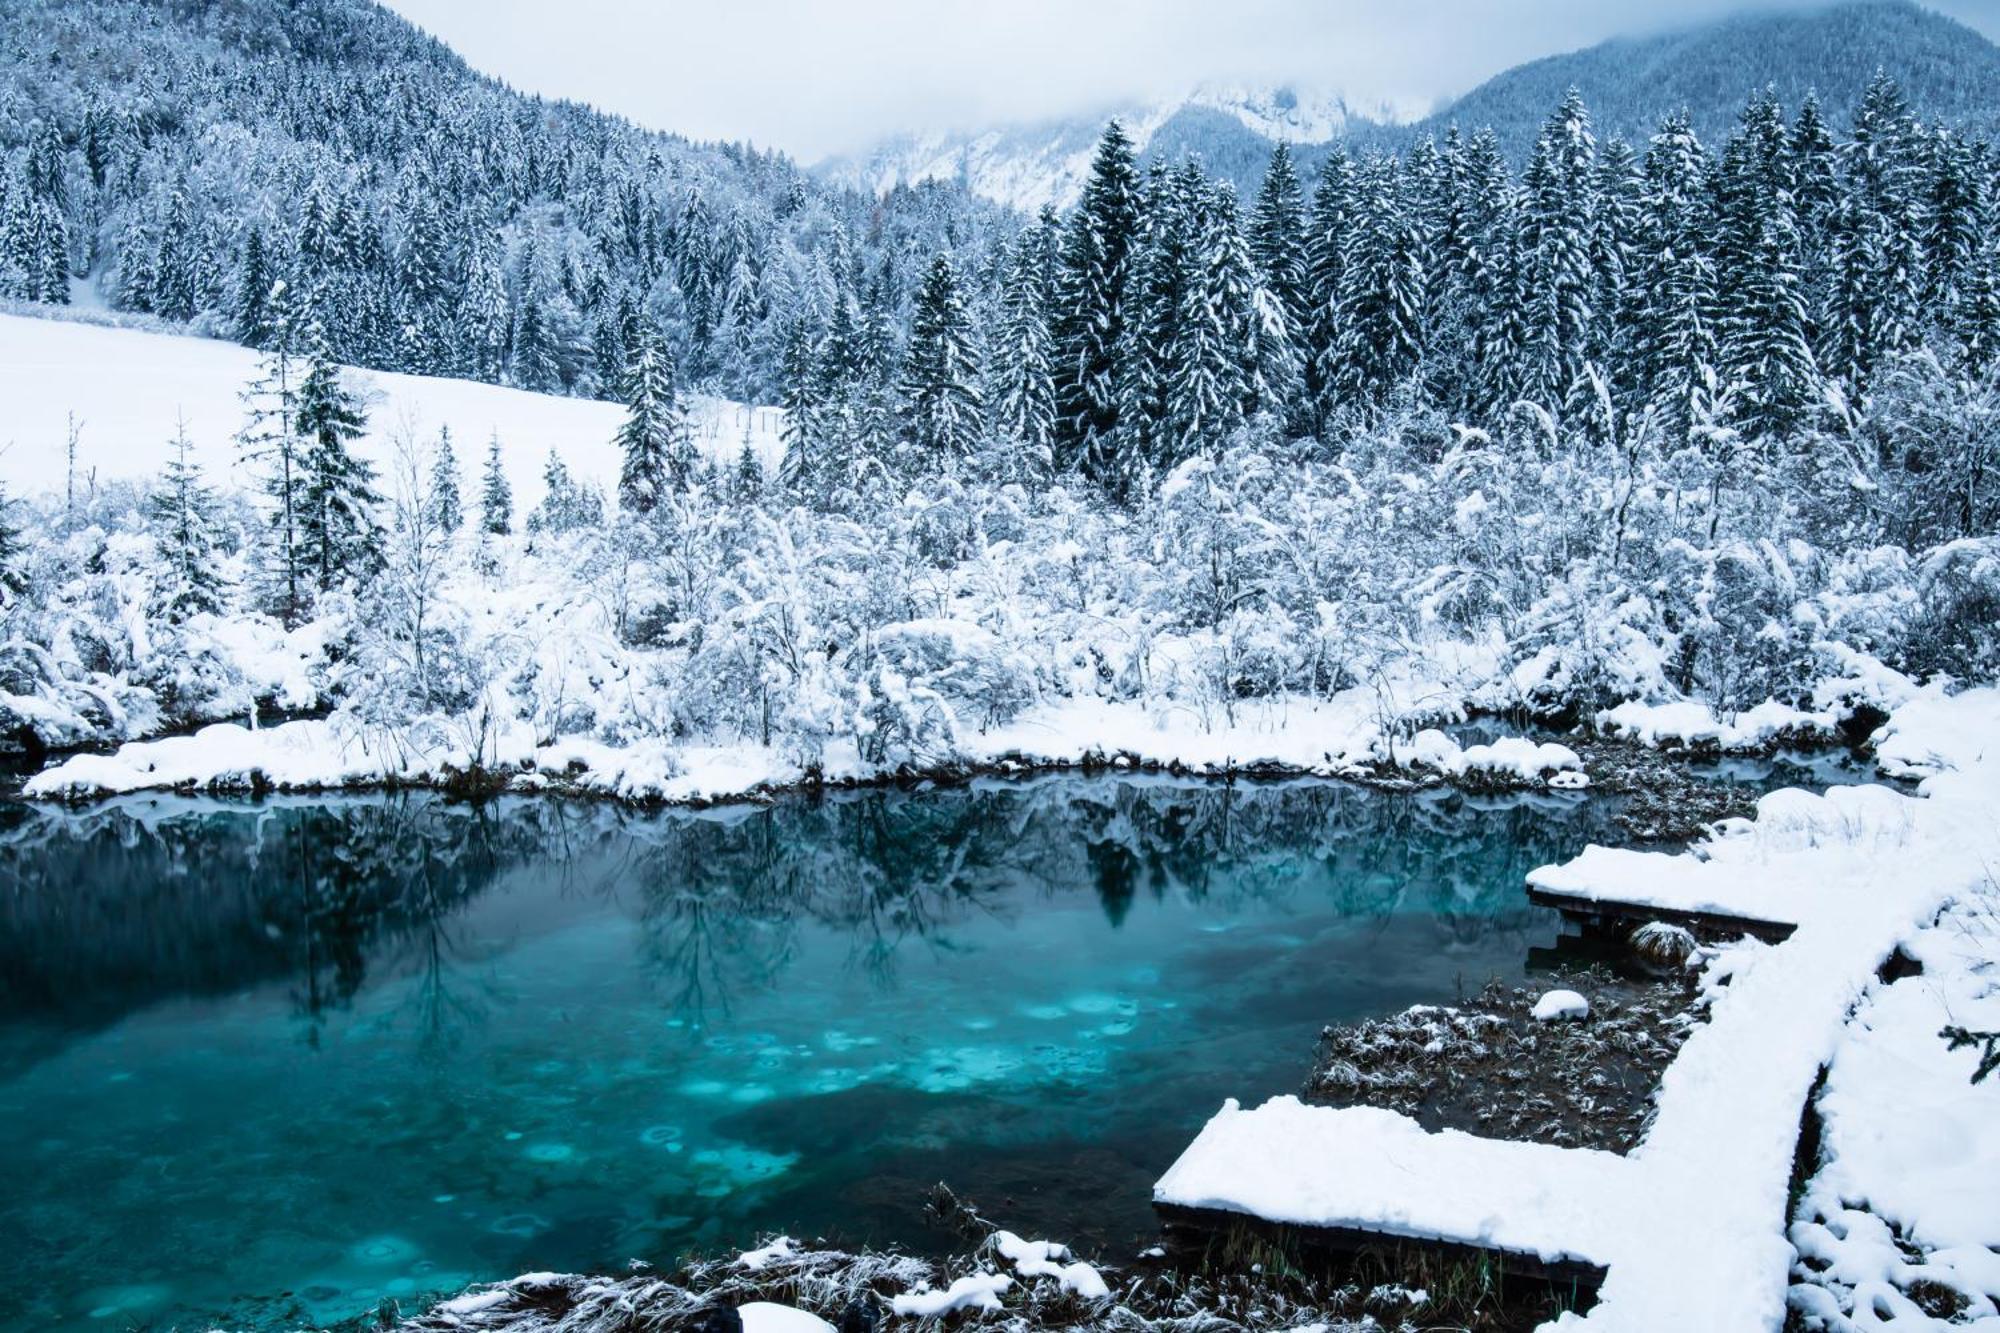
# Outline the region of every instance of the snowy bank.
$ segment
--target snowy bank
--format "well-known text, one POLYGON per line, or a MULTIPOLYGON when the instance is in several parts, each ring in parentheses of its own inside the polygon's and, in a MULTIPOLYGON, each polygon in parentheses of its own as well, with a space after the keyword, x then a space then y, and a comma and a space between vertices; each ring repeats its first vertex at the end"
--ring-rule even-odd
MULTIPOLYGON (((1881 787, 1776 793, 1709 844, 1683 856, 1590 850, 1572 862, 1536 872, 1534 882, 1591 900, 1786 921, 1797 929, 1781 946, 1745 943, 1720 955, 1705 978, 1710 1021, 1691 1035, 1661 1080, 1652 1129, 1629 1157, 1425 1132, 1402 1115, 1365 1108, 1312 1108, 1283 1097, 1251 1112, 1227 1105, 1157 1184, 1160 1203, 1231 1210, 1270 1220, 1455 1242, 1543 1256, 1585 1257, 1608 1270, 1598 1304, 1586 1315, 1564 1315, 1553 1328, 1638 1331, 1671 1325, 1720 1333, 1775 1329, 1784 1317, 1793 1251, 1783 1232, 1800 1114, 1820 1071, 1857 1040, 1846 1025, 1854 1004, 1898 945, 1917 937, 1948 903, 1990 893, 1991 867, 2000 861, 2000 747, 2000 691, 1985 688, 1948 697, 1938 690, 1892 720, 1885 737, 1938 766, 1914 799, 1881 787)), ((1887 1212, 1913 1224, 1928 1205, 1940 1244, 2000 1245, 2000 1223, 1984 1200, 1968 1210, 1926 1192, 1921 1148, 1892 1126, 1899 1151, 1872 1158, 1887 1212)), ((1874 1102, 1899 1096, 1899 1079, 1881 1068, 1861 1076, 1874 1102)), ((1977 1114, 1964 1100, 1981 1090, 1958 1087, 1952 1117, 1931 1116, 1931 1125, 1948 1129, 1977 1114)), ((1823 1189, 1838 1200, 1870 1197, 1868 1185, 1832 1175, 1823 1189)), ((1843 1081, 1829 1087, 1829 1116, 1853 1115, 1843 1081)), ((1987 1152, 1985 1135, 1958 1138, 1960 1160, 1987 1152)), ((1996 953, 1987 935, 1982 966, 1990 974, 1996 953)), ((1866 1041, 1844 1062, 1866 1065, 1866 1041)), ((1900 1025, 1909 1041, 1922 1023, 1900 1025)))

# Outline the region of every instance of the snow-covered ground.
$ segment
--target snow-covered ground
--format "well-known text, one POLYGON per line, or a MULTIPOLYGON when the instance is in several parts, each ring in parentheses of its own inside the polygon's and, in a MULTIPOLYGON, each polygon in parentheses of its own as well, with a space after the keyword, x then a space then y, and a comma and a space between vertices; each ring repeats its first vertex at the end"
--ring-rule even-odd
MULTIPOLYGON (((240 391, 256 374, 258 353, 233 343, 73 320, 0 313, 0 483, 14 498, 64 491, 68 469, 66 451, 72 415, 78 427, 78 482, 155 478, 168 462, 178 421, 184 420, 195 460, 212 479, 246 481, 234 440, 246 417, 240 391)), ((356 370, 350 383, 368 397, 369 427, 358 452, 380 463, 399 429, 427 438, 448 427, 470 491, 496 434, 519 514, 527 513, 543 497, 543 468, 553 447, 578 479, 612 489, 621 459, 612 439, 625 411, 616 403, 549 396, 464 380, 356 370)), ((747 437, 770 470, 781 456, 782 410, 697 397, 690 404, 690 424, 703 448, 715 458, 734 459, 747 437)))
POLYGON ((1789 1298, 1824 1328, 1946 1327, 1907 1294, 1919 1277, 1952 1289, 1971 1318, 1990 1318, 2000 1297, 2000 1190, 1993 1187, 2000 1128, 1992 1087, 1972 1084, 1977 1049, 1950 1050, 1939 1034, 1945 1023, 1991 1032, 2000 1013, 2000 932, 1994 931, 1994 871, 2000 856, 2000 690, 1918 693, 1884 727, 1882 746, 1927 775, 1914 798, 1881 787, 1781 792, 1689 854, 1589 852, 1536 874, 1536 882, 1627 906, 1703 909, 1797 923, 1792 937, 1776 947, 1747 940, 1711 961, 1703 983, 1708 1015, 1662 1078, 1654 1124, 1629 1158, 1427 1132, 1392 1112, 1308 1107, 1283 1097, 1252 1111, 1226 1105, 1156 1187, 1161 1202, 1236 1211, 1275 1220, 1413 1235, 1603 1264, 1609 1272, 1596 1307, 1556 1322, 1564 1330, 1775 1330, 1785 1317, 1794 1259, 1822 1285, 1789 1298), (1821 1068, 1832 1069, 1820 1106, 1829 1134, 1807 1204, 1813 1215, 1786 1237, 1788 1194, 1801 1113, 1821 1068), (1923 976, 1883 985, 1876 970, 1901 945, 1926 966, 1923 976))

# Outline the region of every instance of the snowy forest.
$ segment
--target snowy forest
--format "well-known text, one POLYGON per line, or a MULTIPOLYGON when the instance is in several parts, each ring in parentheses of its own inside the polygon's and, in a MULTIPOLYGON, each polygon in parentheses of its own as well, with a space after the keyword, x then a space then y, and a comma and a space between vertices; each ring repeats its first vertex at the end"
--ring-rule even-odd
POLYGON ((1050 698, 1158 702, 1217 726, 1248 700, 1331 696, 1425 666, 1423 702, 1399 726, 1476 707, 1561 717, 1645 694, 1685 692, 1728 714, 1767 701, 1823 709, 1880 663, 1908 675, 1990 675, 2000 663, 2000 227, 2000 163, 1985 143, 1920 119, 1883 74, 1845 126, 1751 88, 1729 141, 1706 146, 1671 107, 1648 142, 1598 141, 1581 98, 1565 97, 1518 168, 1475 126, 1394 154, 1333 152, 1310 181, 1281 146, 1249 201, 1190 161, 1144 164, 1113 122, 1076 208, 1023 219, 941 184, 871 198, 818 185, 777 154, 694 145, 504 89, 382 10, 338 4, 170 8, 34 6, 28 20, 68 77, 10 83, 0 110, 0 290, 19 303, 109 305, 113 318, 231 338, 260 352, 236 444, 254 492, 220 487, 187 454, 153 485, 10 498, 3 527, 6 730, 29 750, 137 736, 252 711, 334 709, 407 738, 524 726, 542 746, 566 736, 760 744, 810 772, 842 741, 872 770, 949 763, 964 737, 1050 698), (603 488, 551 453, 544 500, 517 514, 494 443, 408 435, 374 461, 353 449, 368 412, 346 366, 476 379, 624 403, 621 476, 603 488), (682 405, 693 390, 785 408, 783 463, 697 450, 682 405), (142 53, 114 57, 87 10, 142 53))

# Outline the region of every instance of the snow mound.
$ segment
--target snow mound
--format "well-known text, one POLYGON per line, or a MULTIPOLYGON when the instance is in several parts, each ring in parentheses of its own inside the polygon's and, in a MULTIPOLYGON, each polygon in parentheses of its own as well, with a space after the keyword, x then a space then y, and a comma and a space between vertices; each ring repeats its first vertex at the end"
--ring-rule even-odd
POLYGON ((1739 713, 1731 721, 1720 720, 1708 705, 1695 701, 1654 702, 1629 701, 1597 714, 1597 727, 1609 735, 1626 737, 1648 746, 1740 752, 1760 750, 1782 741, 1814 741, 1828 739, 1834 732, 1837 718, 1831 710, 1808 712, 1771 700, 1739 713))
POLYGON ((760 1271, 774 1262, 791 1257, 796 1251, 796 1244, 791 1237, 780 1235, 763 1247, 741 1253, 734 1262, 736 1266, 751 1271, 760 1271))
POLYGON ((1547 992, 1537 1000, 1531 1011, 1531 1017, 1537 1022, 1549 1022, 1565 1020, 1579 1020, 1589 1017, 1590 1007, 1587 998, 1572 990, 1560 989, 1547 992))
POLYGON ((1013 1232, 1003 1230, 995 1234, 993 1241, 995 1249, 1016 1268, 1022 1278, 1055 1277, 1064 1289, 1086 1300, 1103 1299, 1110 1295, 1108 1286, 1096 1268, 1083 1261, 1062 1262, 1071 1259, 1071 1253, 1066 1245, 1050 1241, 1025 1241, 1013 1232))
POLYGON ((996 1311, 1003 1307, 999 1296, 1013 1285, 1013 1279, 1007 1275, 979 1273, 958 1278, 944 1291, 919 1290, 894 1296, 891 1303, 894 1314, 923 1318, 934 1318, 965 1309, 996 1311))

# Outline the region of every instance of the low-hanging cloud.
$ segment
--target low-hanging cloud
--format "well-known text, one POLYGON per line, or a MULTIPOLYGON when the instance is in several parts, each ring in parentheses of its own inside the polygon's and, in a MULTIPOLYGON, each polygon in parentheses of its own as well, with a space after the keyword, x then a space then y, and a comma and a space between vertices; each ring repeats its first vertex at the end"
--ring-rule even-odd
MULTIPOLYGON (((688 0, 654 5, 617 0, 388 0, 392 7, 450 43, 478 67, 530 91, 585 100, 648 125, 702 139, 746 140, 812 161, 905 130, 944 130, 1055 117, 1184 92, 1198 82, 1288 83, 1341 93, 1356 107, 1421 107, 1458 94, 1514 63, 1614 37, 1689 25, 1734 12, 1823 7, 1827 0, 1220 0, 840 0, 688 0)), ((1990 0, 1939 0, 1931 6, 2000 37, 2000 5, 1990 0)))

